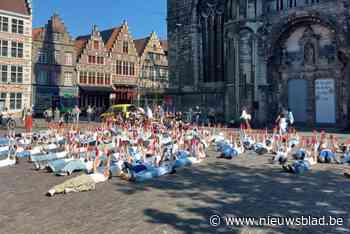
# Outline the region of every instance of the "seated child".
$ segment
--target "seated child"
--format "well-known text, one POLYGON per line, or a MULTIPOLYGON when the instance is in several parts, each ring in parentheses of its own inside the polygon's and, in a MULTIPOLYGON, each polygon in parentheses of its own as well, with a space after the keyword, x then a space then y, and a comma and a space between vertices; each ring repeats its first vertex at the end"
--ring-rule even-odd
POLYGON ((290 150, 288 147, 286 142, 283 142, 281 146, 279 148, 278 146, 277 154, 273 157, 272 162, 273 163, 279 162, 280 164, 284 164, 286 163, 288 159, 288 155, 290 150))
POLYGON ((322 137, 320 141, 319 152, 318 161, 321 163, 331 163, 335 161, 335 153, 333 150, 332 143, 333 137, 331 134, 329 138, 331 142, 331 144, 328 143, 327 137, 322 137))

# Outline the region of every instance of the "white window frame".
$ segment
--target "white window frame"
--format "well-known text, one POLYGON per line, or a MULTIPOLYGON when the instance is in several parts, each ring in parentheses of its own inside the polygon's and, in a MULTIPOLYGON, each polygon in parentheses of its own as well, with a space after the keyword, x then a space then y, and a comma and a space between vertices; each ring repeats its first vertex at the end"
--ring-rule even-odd
POLYGON ((55 49, 52 63, 55 64, 60 64, 60 51, 56 50, 55 49))
POLYGON ((73 54, 70 52, 66 52, 65 55, 65 64, 67 65, 71 65, 69 66, 73 65, 73 54))
POLYGON ((13 65, 11 65, 10 68, 10 79, 11 83, 23 83, 23 66, 13 65))
POLYGON ((20 34, 24 34, 24 21, 22 20, 17 19, 13 18, 11 21, 11 32, 13 33, 20 34))
POLYGON ((10 109, 13 110, 20 110, 22 109, 23 99, 23 94, 21 93, 10 93, 10 109))
POLYGON ((24 46, 23 42, 11 41, 11 57, 22 58, 24 57, 24 53, 23 46, 24 46), (16 53, 13 53, 14 52, 16 53))
POLYGON ((9 30, 9 19, 8 17, 0 16, 0 32, 8 32, 9 30), (6 25, 6 30, 4 30, 4 26, 6 25))
POLYGON ((9 79, 9 66, 7 65, 2 65, 4 64, 0 65, 0 79, 1 83, 7 83, 9 79), (3 78, 6 77, 6 79, 3 78))
POLYGON ((72 81, 73 77, 73 73, 71 72, 65 72, 64 75, 64 86, 72 86, 73 84, 73 79, 72 81))
POLYGON ((48 62, 48 54, 46 50, 39 50, 38 53, 38 57, 37 61, 38 63, 47 64, 48 62))
POLYGON ((9 41, 5 40, 0 40, 0 57, 8 57, 9 55, 9 43, 10 45, 9 41), (6 44, 3 42, 7 42, 5 43, 7 44, 5 48, 4 44, 6 44))

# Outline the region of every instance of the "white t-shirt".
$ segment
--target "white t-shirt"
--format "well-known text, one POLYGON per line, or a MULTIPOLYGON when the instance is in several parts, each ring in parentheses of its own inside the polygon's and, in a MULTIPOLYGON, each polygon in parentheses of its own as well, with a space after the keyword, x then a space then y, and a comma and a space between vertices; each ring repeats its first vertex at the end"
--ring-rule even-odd
POLYGON ((246 112, 247 111, 243 110, 241 116, 242 119, 247 120, 251 120, 251 115, 246 112))
POLYGON ((280 120, 280 124, 279 124, 281 129, 284 130, 287 128, 287 122, 286 118, 281 118, 280 120))

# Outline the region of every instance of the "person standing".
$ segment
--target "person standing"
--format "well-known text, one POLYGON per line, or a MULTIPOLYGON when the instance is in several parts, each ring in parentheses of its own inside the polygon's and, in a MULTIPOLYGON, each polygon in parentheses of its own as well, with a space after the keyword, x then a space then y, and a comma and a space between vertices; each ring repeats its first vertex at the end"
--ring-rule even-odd
POLYGON ((208 117, 209 121, 208 119, 210 125, 215 124, 216 120, 215 116, 215 112, 214 108, 210 107, 208 113, 208 117))
POLYGON ((200 121, 201 113, 200 107, 198 106, 196 106, 195 111, 195 124, 198 125, 199 125, 200 121))
POLYGON ((280 116, 278 123, 279 129, 280 136, 281 135, 283 135, 287 133, 288 124, 287 121, 287 117, 282 113, 280 116))
POLYGON ((162 124, 163 124, 164 119, 165 115, 165 114, 164 110, 162 106, 157 107, 159 108, 159 117, 162 124))
POLYGON ((291 109, 289 107, 288 109, 288 128, 294 127, 293 126, 295 121, 294 116, 291 109))
POLYGON ((89 105, 87 109, 87 113, 88 123, 90 123, 92 119, 93 112, 94 112, 93 108, 89 105))
POLYGON ((74 123, 79 124, 80 115, 81 111, 77 105, 76 104, 73 110, 73 119, 74 123))
POLYGON ((193 118, 194 114, 192 108, 189 108, 189 114, 188 119, 189 117, 189 122, 192 124, 194 121, 194 116, 193 118))
POLYGON ((25 104, 24 106, 21 114, 21 118, 23 122, 24 125, 25 123, 25 119, 27 114, 27 110, 28 110, 25 104))
POLYGON ((45 109, 44 116, 45 118, 48 123, 50 123, 52 119, 53 113, 52 112, 52 108, 51 107, 49 108, 46 110, 45 109))
POLYGON ((60 120, 60 111, 58 107, 56 107, 54 115, 54 118, 55 122, 59 122, 60 120))
POLYGON ((240 117, 241 121, 241 128, 244 129, 250 129, 251 127, 250 128, 251 115, 248 113, 247 108, 244 107, 242 110, 242 113, 240 117))
POLYGON ((24 119, 24 122, 26 133, 32 133, 33 125, 33 118, 32 113, 30 109, 27 109, 26 111, 26 115, 24 119))
POLYGON ((148 120, 152 121, 153 119, 153 113, 150 107, 148 105, 146 108, 146 115, 148 119, 148 120))

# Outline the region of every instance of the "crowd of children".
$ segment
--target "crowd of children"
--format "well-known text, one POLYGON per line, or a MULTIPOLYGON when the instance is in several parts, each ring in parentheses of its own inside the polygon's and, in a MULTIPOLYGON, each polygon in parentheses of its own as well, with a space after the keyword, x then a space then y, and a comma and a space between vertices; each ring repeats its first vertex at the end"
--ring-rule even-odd
MULTIPOLYGON (((76 169, 84 169, 89 173, 68 180, 62 184, 55 186, 49 190, 48 195, 91 190, 95 188, 95 184, 106 181, 114 175, 129 181, 142 181, 154 177, 175 173, 177 168, 182 166, 200 162, 207 157, 207 150, 212 144, 220 154, 218 158, 232 159, 249 151, 261 155, 266 155, 271 163, 280 165, 287 172, 298 174, 302 174, 308 171, 317 163, 350 163, 350 141, 340 144, 336 136, 330 134, 313 132, 312 136, 301 136, 295 129, 290 127, 288 131, 281 131, 276 128, 272 131, 264 130, 252 130, 249 125, 237 131, 221 128, 217 126, 201 127, 191 124, 186 124, 172 115, 165 113, 162 118, 156 120, 148 115, 134 115, 127 119, 120 116, 112 119, 108 119, 98 127, 81 129, 74 125, 67 127, 61 124, 51 124, 48 130, 32 134, 24 134, 16 136, 7 136, 15 144, 10 148, 14 150, 14 155, 20 158, 27 157, 40 169, 47 168, 53 171, 58 170, 60 175, 64 172, 72 173, 76 169)), ((11 154, 10 150, 6 150, 7 155, 11 154)))

